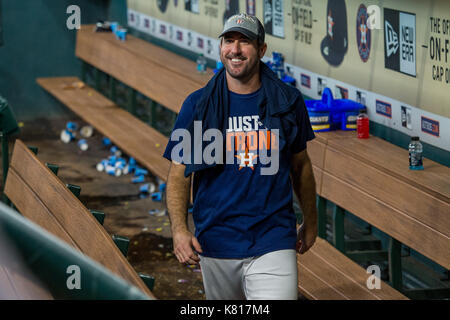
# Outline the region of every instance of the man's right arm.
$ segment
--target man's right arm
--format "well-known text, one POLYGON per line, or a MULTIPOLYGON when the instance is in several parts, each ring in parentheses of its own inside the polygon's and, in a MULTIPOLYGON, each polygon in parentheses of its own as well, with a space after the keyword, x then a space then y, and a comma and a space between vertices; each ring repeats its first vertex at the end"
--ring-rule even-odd
POLYGON ((168 211, 171 224, 172 235, 173 239, 174 253, 179 261, 182 263, 197 264, 199 260, 198 256, 193 249, 200 253, 202 252, 201 247, 194 235, 188 230, 187 219, 188 204, 190 199, 191 181, 191 176, 187 177, 184 176, 185 166, 172 161, 169 173, 167 185, 167 195, 166 195, 168 211))

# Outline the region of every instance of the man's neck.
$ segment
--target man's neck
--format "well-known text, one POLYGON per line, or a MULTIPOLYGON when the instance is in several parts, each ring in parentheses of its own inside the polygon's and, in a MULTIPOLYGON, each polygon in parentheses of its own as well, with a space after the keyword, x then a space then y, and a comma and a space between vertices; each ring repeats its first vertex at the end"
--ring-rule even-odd
POLYGON ((232 92, 239 94, 249 94, 254 92, 258 90, 261 86, 261 81, 259 72, 257 72, 247 79, 236 79, 232 77, 227 73, 226 74, 227 83, 228 89, 232 92))

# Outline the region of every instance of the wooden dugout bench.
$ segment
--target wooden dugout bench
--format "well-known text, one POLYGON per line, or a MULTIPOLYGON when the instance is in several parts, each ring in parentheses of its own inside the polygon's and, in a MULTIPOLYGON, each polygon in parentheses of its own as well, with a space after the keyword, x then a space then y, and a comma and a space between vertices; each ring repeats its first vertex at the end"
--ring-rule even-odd
POLYGON ((319 201, 319 236, 325 238, 325 198, 336 204, 333 215, 333 241, 336 249, 357 260, 363 258, 374 261, 388 260, 390 282, 393 287, 415 297, 434 297, 437 292, 441 297, 450 294, 449 289, 429 290, 403 290, 402 285, 401 247, 402 243, 449 270, 450 265, 450 168, 424 158, 425 171, 410 171, 408 165, 408 151, 393 145, 379 138, 371 136, 368 140, 358 140, 353 132, 339 132, 317 133, 317 138, 307 146, 312 160, 316 179, 318 181, 317 192, 321 197, 319 201), (388 251, 376 250, 369 252, 352 252, 346 248, 346 242, 344 238, 344 220, 345 210, 351 213, 391 236, 388 251))
MULTIPOLYGON (((126 42, 119 42, 111 33, 93 33, 93 26, 82 26, 77 35, 76 56, 84 62, 111 76, 110 81, 109 100, 97 93, 93 88, 86 86, 82 94, 76 90, 63 90, 64 86, 78 79, 70 78, 42 78, 37 80, 39 84, 85 120, 107 136, 127 153, 134 157, 162 179, 166 179, 169 163, 161 157, 167 139, 154 129, 122 111, 111 100, 115 99, 115 84, 119 81, 129 86, 133 98, 133 92, 138 91, 152 100, 177 113, 187 95, 205 85, 212 75, 211 71, 206 75, 200 75, 195 72, 195 63, 130 35, 126 42), (121 142, 125 135, 130 141, 139 136, 142 140, 159 138, 147 144, 147 155, 138 155, 138 146, 131 147, 125 142, 121 142), (132 128, 138 123, 140 130, 121 130, 121 126, 132 128), (111 129, 106 130, 107 122, 112 122, 111 129), (161 149, 154 148, 156 140, 161 149), (79 103, 82 96, 84 103, 79 103)), ((392 174, 395 170, 381 171, 384 155, 394 146, 380 139, 372 137, 367 141, 376 143, 381 140, 385 152, 365 155, 381 160, 365 162, 353 145, 345 148, 345 144, 356 139, 348 137, 353 133, 339 132, 318 133, 317 138, 308 144, 308 151, 313 163, 319 199, 319 235, 324 239, 324 205, 327 198, 337 204, 334 216, 334 246, 320 238, 311 251, 299 258, 299 289, 302 294, 311 299, 407 299, 399 292, 383 282, 381 290, 367 290, 366 281, 369 275, 366 271, 345 255, 345 247, 343 221, 346 210, 358 216, 389 234, 393 237, 390 262, 395 266, 398 274, 399 244, 397 239, 423 253, 419 240, 410 239, 397 233, 395 225, 390 225, 386 216, 392 212, 392 208, 402 208, 404 201, 395 197, 385 198, 386 194, 377 194, 375 198, 368 189, 361 195, 360 185, 371 180, 371 174, 384 173, 382 179, 399 181, 399 174, 392 174), (349 163, 364 165, 359 171, 340 162, 343 167, 335 166, 334 159, 343 161, 339 156, 348 157, 349 163), (350 172, 359 179, 350 182, 344 175, 350 172), (366 200, 368 208, 362 208, 366 200), (370 174, 366 174, 366 168, 370 174)), ((403 218, 409 224, 408 215, 396 209, 397 225, 402 225, 403 218)), ((409 227, 402 226, 400 233, 406 234, 410 231, 409 227)), ((409 187, 411 179, 400 182, 405 188, 409 187)), ((448 205, 444 200, 437 203, 437 207, 448 205)), ((445 241, 440 241, 441 247, 446 248, 445 241)), ((355 147, 366 149, 363 143, 355 147)), ((445 236, 432 239, 446 240, 445 236)), ((415 226, 422 224, 415 219, 415 226)), ((429 170, 425 170, 425 175, 430 174, 429 170)), ((98 76, 95 80, 98 89, 98 76)), ((425 252, 430 253, 429 247, 425 252)))
MULTIPOLYGON (((41 163, 34 153, 27 148, 23 142, 17 139, 14 147, 5 187, 5 193, 21 213, 25 217, 32 221, 89 257, 98 262, 115 274, 119 276, 135 286, 150 297, 155 297, 144 282, 134 270, 125 257, 125 250, 120 251, 116 244, 124 243, 118 236, 115 244, 112 239, 100 224, 98 220, 79 200, 76 195, 81 189, 75 187, 72 191, 57 178, 55 174, 57 170, 55 166, 50 166, 52 170, 41 163)), ((148 276, 143 275, 144 280, 151 280, 148 276)))

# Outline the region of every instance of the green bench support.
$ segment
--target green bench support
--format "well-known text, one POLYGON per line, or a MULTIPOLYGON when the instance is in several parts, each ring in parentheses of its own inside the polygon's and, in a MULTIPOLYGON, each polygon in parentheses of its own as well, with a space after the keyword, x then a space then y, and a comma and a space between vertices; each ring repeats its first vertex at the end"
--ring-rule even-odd
POLYGON ((58 175, 59 167, 58 165, 47 163, 44 164, 57 176, 58 175))
POLYGON ((402 275, 401 254, 401 250, 402 244, 395 239, 391 237, 389 243, 389 278, 391 286, 397 290, 401 291, 403 286, 402 283, 402 275))
POLYGON ((151 276, 144 273, 140 273, 138 274, 143 281, 149 289, 151 291, 153 291, 154 286, 155 282, 155 278, 151 276))
POLYGON ((343 253, 345 253, 345 244, 344 237, 345 233, 344 226, 345 210, 337 205, 335 205, 333 212, 333 241, 334 245, 337 249, 343 253))
POLYGON ((98 91, 100 91, 101 87, 100 89, 100 85, 101 71, 99 69, 95 68, 94 69, 95 89, 98 91))
POLYGON ((114 235, 113 234, 112 239, 124 256, 127 257, 129 245, 130 240, 128 238, 116 235, 114 235))
POLYGON ((38 147, 32 146, 27 146, 33 153, 34 154, 37 156, 38 154, 38 147))
POLYGON ((382 244, 380 240, 376 239, 375 240, 371 239, 367 239, 355 240, 351 239, 345 241, 345 248, 346 252, 356 251, 375 250, 382 250, 382 244))
POLYGON ((89 209, 89 210, 101 225, 105 224, 104 223, 105 215, 106 214, 100 211, 89 209))
POLYGON ((66 184, 66 187, 78 198, 80 197, 81 191, 81 187, 74 185, 70 184, 66 184))
POLYGON ((136 101, 137 95, 137 91, 132 88, 128 88, 129 92, 128 93, 128 113, 129 111, 132 115, 136 115, 136 109, 137 99, 136 101))
POLYGON ((109 98, 113 101, 115 102, 116 100, 116 93, 117 95, 116 86, 116 82, 117 82, 115 78, 111 76, 109 78, 109 98))
POLYGON ((352 251, 350 252, 346 250, 346 256, 347 256, 351 259, 356 262, 378 261, 384 261, 388 260, 388 253, 387 251, 379 250, 372 250, 356 251, 352 251))
POLYGON ((81 79, 85 84, 87 81, 87 75, 89 67, 89 66, 85 61, 81 60, 80 59, 81 63, 81 79))
POLYGON ((434 300, 449 299, 450 295, 450 288, 433 288, 431 289, 410 289, 404 290, 404 293, 407 297, 411 299, 422 300, 434 300))
POLYGON ((318 213, 318 236, 323 239, 326 239, 326 227, 327 219, 326 210, 327 200, 321 196, 317 196, 316 198, 318 213))

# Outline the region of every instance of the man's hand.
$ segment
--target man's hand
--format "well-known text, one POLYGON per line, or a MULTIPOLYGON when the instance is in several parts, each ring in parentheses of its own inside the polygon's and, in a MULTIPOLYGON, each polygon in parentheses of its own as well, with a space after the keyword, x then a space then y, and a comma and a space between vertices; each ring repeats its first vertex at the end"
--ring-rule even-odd
POLYGON ((173 241, 174 253, 180 263, 187 263, 193 265, 198 264, 200 260, 196 252, 202 253, 201 247, 198 241, 195 237, 190 231, 187 230, 178 231, 173 234, 173 241))
POLYGON ((309 250, 313 245, 315 242, 317 235, 317 226, 307 226, 306 227, 304 223, 301 224, 297 231, 297 243, 296 247, 297 251, 301 254, 303 254, 309 250))

